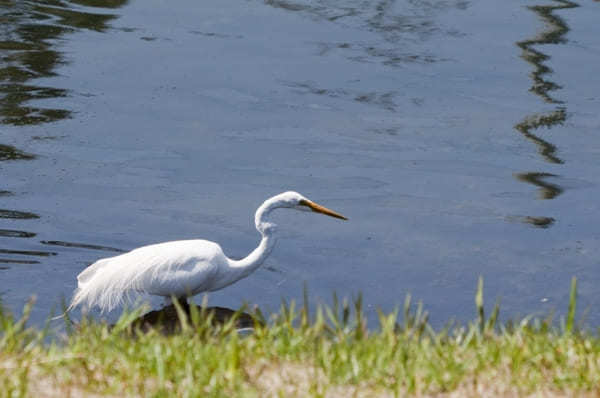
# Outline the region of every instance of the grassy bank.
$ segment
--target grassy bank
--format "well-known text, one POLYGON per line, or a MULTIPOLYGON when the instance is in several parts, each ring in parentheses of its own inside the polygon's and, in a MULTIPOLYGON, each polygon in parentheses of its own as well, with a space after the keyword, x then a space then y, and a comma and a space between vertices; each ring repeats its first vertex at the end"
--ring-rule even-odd
POLYGON ((310 320, 305 309, 286 304, 264 327, 257 323, 253 333, 242 337, 236 330, 234 320, 215 328, 202 309, 191 308, 191 319, 182 316, 182 331, 167 337, 155 331, 143 333, 132 329, 131 322, 140 313, 128 313, 113 327, 84 320, 77 329, 64 336, 50 336, 53 343, 48 343, 48 331, 26 328, 26 315, 17 321, 5 312, 0 313, 0 376, 1 396, 155 396, 159 397, 256 396, 311 396, 342 397, 403 396, 410 394, 425 396, 597 396, 600 392, 600 339, 598 335, 578 330, 575 323, 576 287, 573 280, 568 316, 559 323, 548 319, 529 319, 497 325, 498 307, 486 318, 483 309, 483 297, 481 283, 476 296, 477 317, 471 324, 435 331, 428 325, 426 313, 418 306, 411 312, 410 299, 406 301, 403 313, 380 314, 380 325, 372 325, 367 329, 359 299, 351 305, 338 304, 330 308, 317 308, 310 320))

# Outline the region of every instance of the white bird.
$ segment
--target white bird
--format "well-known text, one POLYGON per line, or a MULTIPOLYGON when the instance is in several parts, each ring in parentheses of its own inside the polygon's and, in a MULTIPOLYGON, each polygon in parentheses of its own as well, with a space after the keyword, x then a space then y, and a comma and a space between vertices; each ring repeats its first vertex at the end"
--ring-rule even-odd
POLYGON ((313 202, 296 192, 288 191, 270 198, 259 207, 255 214, 255 225, 262 237, 259 246, 246 257, 240 260, 229 259, 218 244, 207 240, 186 240, 166 242, 140 247, 122 255, 98 260, 78 275, 78 285, 67 311, 81 304, 86 304, 90 307, 97 306, 103 311, 110 311, 119 305, 132 293, 147 293, 153 295, 183 299, 204 292, 215 291, 230 285, 254 272, 264 261, 274 246, 276 225, 266 220, 272 211, 278 208, 288 208, 315 212, 346 220, 344 216, 313 202))

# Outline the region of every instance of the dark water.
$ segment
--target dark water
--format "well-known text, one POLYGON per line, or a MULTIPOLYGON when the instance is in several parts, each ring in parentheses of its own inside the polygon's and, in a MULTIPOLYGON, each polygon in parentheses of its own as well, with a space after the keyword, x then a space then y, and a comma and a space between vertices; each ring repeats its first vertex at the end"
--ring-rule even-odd
POLYGON ((505 317, 556 310, 559 315, 566 306, 570 277, 579 277, 580 308, 591 308, 586 321, 599 326, 600 240, 599 228, 600 98, 597 71, 600 64, 600 2, 542 1, 473 2, 469 1, 237 1, 168 3, 157 1, 0 1, 0 299, 16 312, 33 293, 38 297, 33 320, 40 321, 76 288, 76 275, 92 261, 145 244, 175 239, 206 238, 219 242, 230 257, 244 257, 259 241, 252 222, 255 208, 269 196, 291 188, 351 218, 349 222, 280 210, 281 241, 263 268, 245 280, 210 296, 210 304, 236 308, 244 301, 257 304, 266 311, 276 310, 281 298, 300 300, 305 281, 314 301, 329 301, 332 291, 347 297, 362 292, 368 309, 392 310, 410 293, 430 311, 433 323, 472 318, 477 277, 483 275, 488 303, 499 297, 505 317))

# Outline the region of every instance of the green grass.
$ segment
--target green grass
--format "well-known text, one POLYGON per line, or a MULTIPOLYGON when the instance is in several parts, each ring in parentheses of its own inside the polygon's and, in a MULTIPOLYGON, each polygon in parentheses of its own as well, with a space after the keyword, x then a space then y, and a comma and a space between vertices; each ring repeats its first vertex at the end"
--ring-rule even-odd
POLYGON ((26 320, 32 304, 26 306, 23 317, 18 320, 0 309, 0 387, 1 397, 40 396, 132 396, 165 397, 298 396, 357 397, 418 395, 423 396, 521 396, 531 394, 545 396, 597 396, 600 392, 600 336, 579 329, 575 323, 576 283, 573 279, 567 317, 559 322, 538 318, 498 324, 498 305, 487 318, 483 309, 483 286, 481 280, 476 295, 477 318, 465 326, 454 325, 435 332, 427 322, 427 315, 420 304, 412 311, 409 296, 402 311, 379 315, 379 324, 367 328, 360 298, 349 304, 335 299, 331 308, 318 307, 310 318, 305 306, 298 308, 293 303, 284 305, 263 327, 257 322, 254 333, 242 337, 236 332, 234 320, 214 327, 201 308, 192 307, 190 320, 182 316, 181 331, 169 336, 153 331, 144 333, 131 327, 131 322, 140 315, 140 311, 125 313, 114 327, 84 319, 77 329, 62 336, 52 334, 47 327, 41 330, 26 327, 26 320))

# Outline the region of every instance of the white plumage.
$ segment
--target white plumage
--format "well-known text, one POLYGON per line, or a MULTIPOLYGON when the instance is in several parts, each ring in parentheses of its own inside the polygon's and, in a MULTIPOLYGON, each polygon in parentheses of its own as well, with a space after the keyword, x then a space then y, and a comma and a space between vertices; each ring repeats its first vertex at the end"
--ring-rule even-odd
POLYGON ((298 193, 289 191, 275 196, 265 201, 257 210, 255 216, 255 224, 262 237, 260 244, 255 250, 242 260, 233 260, 228 258, 217 243, 205 240, 187 240, 167 242, 141 247, 119 256, 101 259, 92 264, 78 275, 78 287, 67 311, 80 304, 99 307, 104 311, 114 309, 133 293, 146 293, 158 296, 184 298, 203 292, 219 290, 247 276, 260 266, 273 248, 275 225, 265 220, 271 211, 277 208, 290 208, 317 212, 341 219, 345 217, 307 199, 298 193))

